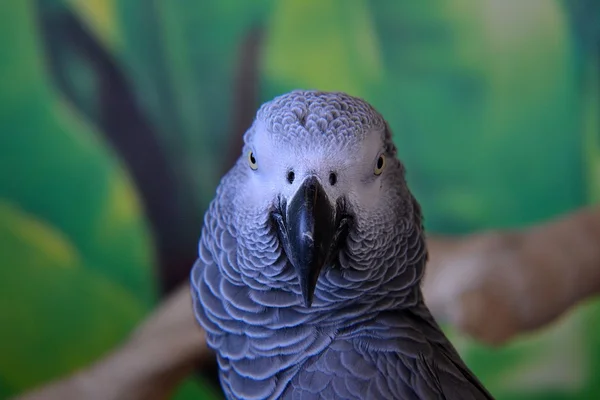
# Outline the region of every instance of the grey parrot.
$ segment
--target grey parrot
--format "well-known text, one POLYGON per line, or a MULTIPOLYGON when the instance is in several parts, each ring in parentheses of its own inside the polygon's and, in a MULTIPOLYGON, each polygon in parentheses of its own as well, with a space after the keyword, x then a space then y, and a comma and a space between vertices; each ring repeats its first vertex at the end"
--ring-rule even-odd
POLYGON ((196 319, 206 332, 208 345, 217 352, 221 385, 228 399, 488 399, 493 398, 463 362, 426 307, 420 286, 428 257, 420 207, 407 186, 404 165, 399 161, 388 123, 368 102, 346 94, 297 90, 277 97, 262 105, 244 137, 243 154, 223 178, 206 213, 199 245, 199 256, 190 274, 192 298, 196 319))

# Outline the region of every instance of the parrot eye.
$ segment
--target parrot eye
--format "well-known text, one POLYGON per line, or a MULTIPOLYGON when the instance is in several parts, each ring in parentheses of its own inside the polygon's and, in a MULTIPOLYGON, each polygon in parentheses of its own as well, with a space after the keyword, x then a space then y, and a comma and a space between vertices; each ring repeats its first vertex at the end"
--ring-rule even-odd
POLYGON ((385 166, 385 156, 382 154, 378 157, 377 162, 375 166, 374 173, 374 174, 378 176, 379 175, 382 173, 385 166))
POLYGON ((256 170, 258 167, 256 159, 252 151, 251 150, 248 154, 248 162, 252 170, 256 170))

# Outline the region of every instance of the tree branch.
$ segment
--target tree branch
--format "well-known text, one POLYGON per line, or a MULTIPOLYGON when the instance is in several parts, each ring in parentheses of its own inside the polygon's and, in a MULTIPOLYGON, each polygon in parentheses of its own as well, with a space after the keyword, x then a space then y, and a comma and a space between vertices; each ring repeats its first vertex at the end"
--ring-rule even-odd
POLYGON ((214 357, 206 345, 203 334, 193 315, 189 284, 184 284, 172 293, 133 333, 127 342, 93 365, 72 375, 24 394, 13 400, 52 400, 75 399, 98 400, 156 400, 169 398, 172 392, 182 380, 189 376, 195 368, 210 365, 214 357))
POLYGON ((423 288, 427 303, 438 320, 448 322, 484 343, 497 345, 503 343, 519 333, 535 330, 555 320, 573 306, 591 296, 600 292, 600 207, 596 206, 583 209, 539 225, 520 230, 484 232, 460 238, 429 237, 431 259, 423 288))

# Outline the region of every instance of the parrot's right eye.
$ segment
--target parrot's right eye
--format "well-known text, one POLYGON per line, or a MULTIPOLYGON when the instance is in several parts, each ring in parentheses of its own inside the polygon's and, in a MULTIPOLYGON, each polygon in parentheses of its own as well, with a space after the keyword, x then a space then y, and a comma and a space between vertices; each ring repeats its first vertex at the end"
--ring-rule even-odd
POLYGON ((386 155, 382 154, 378 157, 375 167, 374 172, 376 176, 378 176, 382 173, 385 166, 385 156, 386 155))
POLYGON ((249 151, 248 156, 248 162, 252 170, 256 170, 258 167, 256 159, 252 151, 249 151))

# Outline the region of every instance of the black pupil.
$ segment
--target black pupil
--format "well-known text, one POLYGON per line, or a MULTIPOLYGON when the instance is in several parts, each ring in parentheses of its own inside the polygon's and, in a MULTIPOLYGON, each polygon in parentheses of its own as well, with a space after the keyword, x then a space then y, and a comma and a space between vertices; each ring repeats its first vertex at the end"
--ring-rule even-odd
POLYGON ((378 159, 377 164, 377 168, 380 169, 384 166, 383 165, 384 161, 382 156, 381 155, 378 159))
POLYGON ((250 162, 253 164, 257 163, 256 162, 255 158, 252 152, 250 154, 250 162))
POLYGON ((336 184, 337 180, 337 178, 336 174, 332 172, 329 176, 329 181, 332 186, 336 184))
POLYGON ((293 171, 289 171, 287 175, 287 180, 290 184, 293 183, 294 179, 295 179, 295 175, 293 171))

